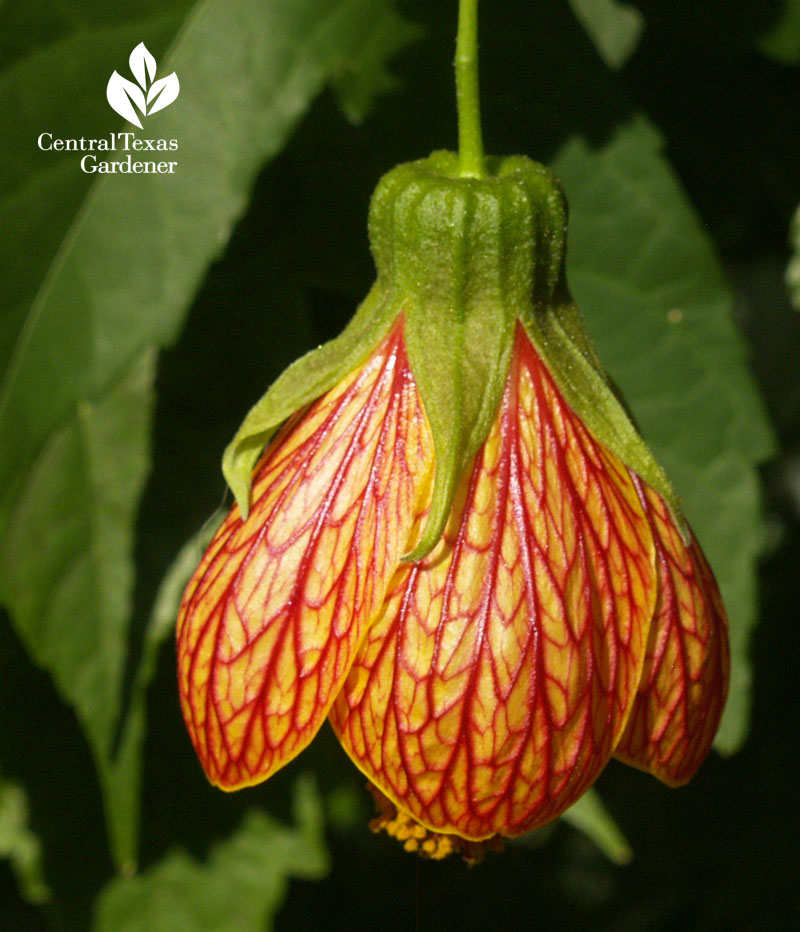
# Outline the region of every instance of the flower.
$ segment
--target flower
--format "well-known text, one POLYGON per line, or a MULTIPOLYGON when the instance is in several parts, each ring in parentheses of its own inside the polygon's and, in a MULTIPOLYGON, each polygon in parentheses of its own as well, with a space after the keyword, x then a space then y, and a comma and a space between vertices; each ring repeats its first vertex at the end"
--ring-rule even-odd
POLYGON ((674 785, 688 781, 708 752, 724 706, 729 664, 725 614, 711 570, 677 509, 674 494, 605 382, 563 286, 563 201, 552 177, 518 159, 487 182, 454 178, 435 156, 433 181, 429 161, 379 187, 373 205, 371 228, 379 270, 378 285, 343 338, 296 363, 253 410, 225 457, 237 502, 213 539, 185 592, 178 623, 179 686, 184 720, 211 782, 229 791, 263 781, 303 751, 328 717, 344 749, 376 790, 381 825, 413 849, 437 858, 458 847, 471 857, 477 843, 521 835, 556 818, 588 789, 613 755, 674 785), (529 251, 512 250, 517 272, 496 258, 517 226, 540 237, 529 251), (450 312, 437 316, 437 289, 451 289, 448 274, 461 282, 440 306, 462 306, 463 330, 450 312), (270 431, 289 414, 290 420, 262 453, 270 431), (462 273, 447 272, 449 250, 458 255, 462 273), (472 226, 453 224, 453 215, 472 217, 472 226))
POLYGON ((473 840, 527 832, 559 815, 589 787, 613 754, 671 783, 686 782, 709 750, 723 706, 727 677, 725 619, 716 585, 696 542, 686 548, 663 500, 591 436, 566 402, 520 325, 502 407, 471 471, 464 476, 443 540, 426 559, 410 565, 399 558, 414 545, 430 499, 434 445, 406 355, 400 321, 369 360, 294 421, 269 448, 256 471, 252 510, 244 522, 235 505, 209 547, 185 594, 178 635, 182 710, 209 779, 226 790, 263 781, 310 743, 327 714, 346 751, 368 778, 402 810, 429 829, 473 840))

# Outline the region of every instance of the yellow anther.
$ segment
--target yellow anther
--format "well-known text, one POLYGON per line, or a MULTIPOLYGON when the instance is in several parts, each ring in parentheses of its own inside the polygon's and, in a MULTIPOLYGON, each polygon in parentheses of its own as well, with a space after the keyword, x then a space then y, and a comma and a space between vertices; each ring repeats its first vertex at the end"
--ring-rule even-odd
POLYGON ((376 833, 383 831, 403 844, 404 850, 432 860, 441 860, 455 853, 460 853, 470 865, 480 862, 487 850, 501 850, 503 846, 502 838, 495 836, 484 841, 468 841, 456 835, 443 834, 431 831, 403 812, 374 785, 368 783, 368 787, 373 797, 379 814, 369 822, 371 830, 376 833))

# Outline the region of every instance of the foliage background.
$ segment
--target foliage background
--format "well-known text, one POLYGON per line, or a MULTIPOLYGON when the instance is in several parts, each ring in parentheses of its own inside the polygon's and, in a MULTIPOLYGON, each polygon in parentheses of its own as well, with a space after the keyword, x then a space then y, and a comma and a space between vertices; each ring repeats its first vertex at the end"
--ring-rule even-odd
POLYGON ((179 718, 170 638, 177 598, 200 548, 193 536, 223 500, 219 455, 248 406, 293 357, 339 331, 372 281, 365 222, 369 193, 388 167, 456 142, 451 69, 456 4, 381 0, 138 0, 125 4, 7 0, 0 7, 0 363, 4 372, 0 398, 0 653, 0 928, 15 929, 171 930, 486 928, 502 917, 515 927, 618 930, 787 928, 798 921, 797 780, 792 753, 798 722, 797 624, 800 599, 800 320, 791 308, 790 221, 800 199, 800 5, 795 0, 619 3, 603 0, 482 3, 484 137, 493 153, 522 152, 558 167, 571 204, 570 280, 602 356, 675 482, 723 586, 732 619, 737 671, 719 746, 732 757, 712 756, 689 788, 675 792, 613 763, 597 784, 609 816, 583 811, 584 835, 562 821, 523 840, 478 868, 420 862, 364 829, 371 810, 358 777, 326 728, 299 760, 265 786, 229 797, 206 786, 179 718), (179 100, 144 124, 146 135, 179 138, 179 175, 114 178, 100 185, 79 170, 75 153, 41 153, 36 136, 95 137, 122 129, 105 102, 105 82, 140 40, 182 81, 179 100))

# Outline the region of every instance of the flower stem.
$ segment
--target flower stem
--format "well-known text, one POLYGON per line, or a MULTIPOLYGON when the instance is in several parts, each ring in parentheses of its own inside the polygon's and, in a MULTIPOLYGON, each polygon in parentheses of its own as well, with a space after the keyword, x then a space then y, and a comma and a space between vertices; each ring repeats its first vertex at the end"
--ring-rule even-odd
POLYGON ((461 176, 481 178, 485 175, 484 153, 481 129, 478 78, 478 43, 477 38, 478 0, 459 0, 459 16, 455 63, 457 104, 459 132, 459 163, 461 176))

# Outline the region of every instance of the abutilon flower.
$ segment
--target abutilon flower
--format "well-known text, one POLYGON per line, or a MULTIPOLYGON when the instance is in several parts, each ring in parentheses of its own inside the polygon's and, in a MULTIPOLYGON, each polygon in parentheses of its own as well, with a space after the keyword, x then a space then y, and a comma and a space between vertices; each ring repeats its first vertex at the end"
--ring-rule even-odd
POLYGON ((343 335, 292 365, 250 413, 224 456, 224 470, 238 500, 208 548, 184 595, 177 633, 181 705, 192 740, 210 781, 228 791, 263 781, 303 751, 327 717, 347 753, 372 784, 383 815, 376 821, 411 848, 438 858, 450 850, 527 832, 557 817, 588 789, 613 755, 674 785, 688 781, 708 752, 721 715, 729 676, 725 612, 708 564, 681 515, 675 495, 609 385, 584 332, 564 280, 565 207, 559 184, 549 170, 520 157, 490 161, 483 177, 465 177, 454 154, 438 153, 385 175, 372 200, 370 228, 378 282, 343 335))

